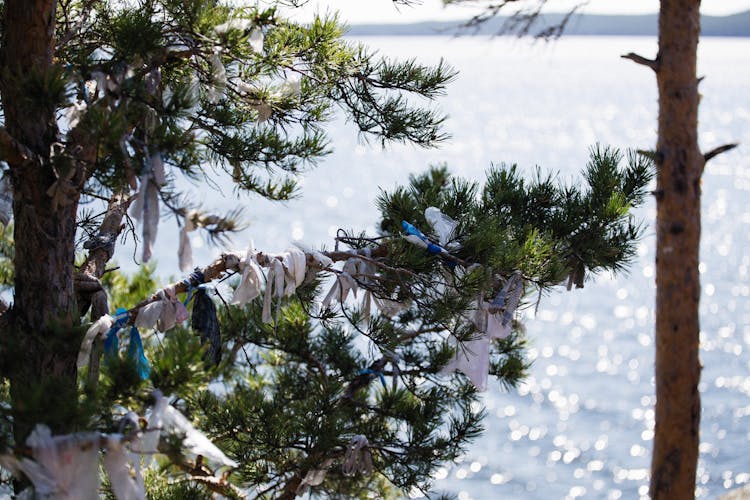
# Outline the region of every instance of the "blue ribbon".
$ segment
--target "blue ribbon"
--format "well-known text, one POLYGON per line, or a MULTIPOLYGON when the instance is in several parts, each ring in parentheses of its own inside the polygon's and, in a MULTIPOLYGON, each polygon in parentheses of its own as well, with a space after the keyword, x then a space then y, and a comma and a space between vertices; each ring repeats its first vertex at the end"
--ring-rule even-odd
MULTIPOLYGON (((449 252, 442 247, 431 242, 417 227, 402 219, 402 226, 408 235, 412 235, 415 236, 424 242, 427 246, 427 252, 434 255, 449 255, 449 252)), ((455 267, 455 262, 445 260, 446 264, 450 267, 455 267)))
POLYGON ((430 243, 429 242, 428 238, 418 229, 414 226, 408 222, 402 219, 402 225, 403 229, 407 232, 407 234, 416 236, 426 243, 430 243))
POLYGON ((377 376, 380 380, 383 386, 383 387, 387 387, 385 378, 382 372, 370 369, 363 369, 358 372, 359 375, 370 375, 369 379, 371 380, 375 378, 377 376))
POLYGON ((150 372, 150 365, 145 355, 141 337, 138 329, 133 325, 130 330, 130 341, 128 350, 128 354, 131 359, 135 361, 136 368, 139 375, 142 380, 148 379, 150 372))

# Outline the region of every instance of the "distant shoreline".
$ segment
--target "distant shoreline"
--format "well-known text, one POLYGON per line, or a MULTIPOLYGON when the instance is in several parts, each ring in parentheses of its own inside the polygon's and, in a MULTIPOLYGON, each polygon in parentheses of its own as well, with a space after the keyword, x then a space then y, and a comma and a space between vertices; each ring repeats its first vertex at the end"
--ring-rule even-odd
MULTIPOLYGON (((507 17, 497 17, 486 22, 478 28, 460 28, 462 21, 442 21, 401 24, 359 24, 351 25, 347 36, 433 36, 437 35, 490 36, 500 34, 507 17)), ((563 35, 622 36, 656 36, 658 32, 658 15, 577 15, 572 17, 567 25, 563 35)), ((750 37, 750 11, 727 16, 701 16, 701 36, 744 37, 750 37)), ((563 18, 563 14, 546 14, 532 30, 532 34, 547 26, 553 26, 560 23, 563 18)))

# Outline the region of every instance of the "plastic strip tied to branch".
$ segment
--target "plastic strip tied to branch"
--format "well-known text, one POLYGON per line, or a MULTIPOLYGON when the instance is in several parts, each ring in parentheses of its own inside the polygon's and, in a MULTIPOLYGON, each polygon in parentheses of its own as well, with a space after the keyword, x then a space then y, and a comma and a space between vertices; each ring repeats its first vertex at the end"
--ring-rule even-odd
MULTIPOLYGON (((196 456, 200 455, 208 460, 221 466, 238 467, 238 463, 230 459, 200 431, 195 428, 185 416, 169 404, 165 397, 155 390, 156 401, 149 422, 149 429, 161 428, 162 433, 184 435, 183 445, 189 453, 196 456)), ((146 443, 155 452, 156 448, 152 442, 146 443)), ((144 446, 144 452, 151 451, 144 446)))
POLYGON ((490 361, 490 348, 492 339, 503 339, 510 335, 512 328, 512 318, 519 304, 523 291, 523 280, 520 272, 515 272, 506 282, 493 300, 489 303, 482 300, 477 300, 477 307, 474 313, 473 321, 480 335, 478 338, 460 343, 454 342, 456 353, 454 357, 442 370, 443 375, 459 371, 465 374, 479 391, 486 391, 490 361))
POLYGON ((454 341, 454 346, 456 350, 455 356, 443 369, 441 373, 448 375, 456 371, 460 372, 467 376, 473 385, 480 391, 486 390, 488 378, 490 360, 489 356, 490 350, 490 340, 485 334, 478 339, 466 341, 459 343, 454 341))
MULTIPOLYGON (((129 336, 128 356, 134 363, 137 373, 142 380, 146 380, 150 375, 150 366, 145 354, 141 337, 137 327, 133 324, 130 329, 129 336)), ((119 340, 118 333, 127 323, 129 317, 127 311, 121 308, 117 312, 117 318, 107 332, 105 340, 104 348, 106 359, 112 359, 119 358, 119 340)), ((81 354, 79 352, 79 363, 81 354)))
POLYGON ((26 458, 18 459, 10 454, 2 456, 2 465, 15 473, 22 472, 32 482, 37 496, 68 500, 98 500, 99 477, 98 468, 98 457, 99 447, 97 443, 100 437, 99 433, 82 433, 58 436, 52 436, 50 430, 46 425, 38 424, 26 440, 26 445, 31 449, 33 460, 26 458))
POLYGON ((143 380, 149 379, 151 368, 145 354, 140 334, 138 330, 135 326, 131 326, 128 351, 128 356, 134 361, 139 377, 143 380))
POLYGON ((348 444, 346 448, 342 465, 342 473, 346 476, 352 476, 360 472, 367 475, 371 474, 373 469, 372 456, 369 446, 369 442, 366 436, 362 435, 355 435, 348 444))

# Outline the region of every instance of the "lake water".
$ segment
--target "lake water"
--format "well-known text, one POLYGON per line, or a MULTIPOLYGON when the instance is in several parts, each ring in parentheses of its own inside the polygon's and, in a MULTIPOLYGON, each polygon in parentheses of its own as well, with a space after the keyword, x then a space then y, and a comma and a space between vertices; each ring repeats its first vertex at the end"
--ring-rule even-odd
MULTIPOLYGON (((335 152, 304 180, 304 197, 282 206, 254 199, 235 199, 230 190, 222 203, 214 192, 195 193, 210 208, 246 204, 250 228, 234 240, 239 249, 252 237, 258 248, 276 252, 298 238, 311 245, 329 244, 338 227, 372 230, 377 216, 373 203, 380 187, 391 188, 432 163, 446 162, 455 174, 480 180, 491 163, 514 162, 530 170, 536 165, 559 172, 561 180, 572 181, 588 159, 588 147, 598 142, 624 148, 652 148, 655 143, 657 103, 654 73, 618 56, 633 51, 652 58, 657 42, 651 38, 569 37, 551 44, 503 39, 431 37, 399 38, 374 37, 362 40, 386 54, 432 62, 442 56, 461 73, 437 105, 450 115, 446 128, 454 137, 440 149, 427 151, 408 146, 367 145, 342 119, 330 128, 335 152)), ((536 315, 527 310, 525 321, 534 362, 528 381, 509 393, 491 386, 484 399, 489 414, 486 435, 471 446, 464 458, 437 471, 435 489, 453 491, 460 500, 502 498, 637 498, 647 495, 654 417, 653 353, 654 251, 653 230, 649 230, 639 248, 639 259, 628 276, 602 276, 579 291, 555 293, 543 300, 536 315)), ((701 315, 703 412, 697 494, 708 499, 750 480, 750 336, 750 159, 750 39, 712 39, 701 41, 699 61, 703 96, 700 115, 701 145, 705 150, 731 141, 742 146, 711 161, 704 175, 701 315)), ((176 274, 176 230, 163 223, 156 253, 162 275, 176 274)), ((218 249, 195 248, 196 263, 208 262, 218 249)), ((638 214, 650 222, 655 215, 652 201, 638 214)), ((117 255, 124 267, 130 268, 127 250, 117 255)))

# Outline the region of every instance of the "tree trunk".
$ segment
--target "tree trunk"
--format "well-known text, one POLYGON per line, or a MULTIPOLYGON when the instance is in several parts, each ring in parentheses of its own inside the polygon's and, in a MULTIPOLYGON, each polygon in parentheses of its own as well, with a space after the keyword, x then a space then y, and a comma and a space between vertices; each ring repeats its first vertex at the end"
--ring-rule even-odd
POLYGON ((697 143, 697 119, 699 99, 696 63, 700 27, 699 0, 661 0, 659 21, 659 52, 656 65, 659 96, 657 163, 656 340, 656 387, 655 434, 652 460, 650 494, 653 499, 677 499, 694 498, 699 439, 700 399, 698 388, 701 368, 699 360, 699 265, 701 177, 705 162, 697 143))
POLYGON ((45 92, 30 94, 30 89, 44 89, 54 71, 53 61, 56 0, 5 0, 0 89, 7 132, 30 153, 25 159, 9 161, 14 200, 15 276, 14 302, 7 330, 3 333, 4 375, 10 379, 16 441, 21 442, 36 423, 45 422, 58 432, 68 430, 75 425, 76 389, 76 353, 80 339, 73 284, 73 272, 78 191, 72 188, 80 176, 60 180, 60 163, 54 168, 50 150, 57 137, 54 98, 40 98, 45 92), (56 183, 67 188, 67 196, 56 199, 47 192, 56 183))

